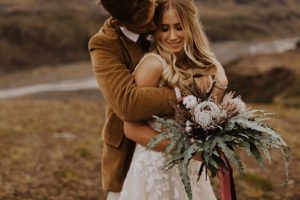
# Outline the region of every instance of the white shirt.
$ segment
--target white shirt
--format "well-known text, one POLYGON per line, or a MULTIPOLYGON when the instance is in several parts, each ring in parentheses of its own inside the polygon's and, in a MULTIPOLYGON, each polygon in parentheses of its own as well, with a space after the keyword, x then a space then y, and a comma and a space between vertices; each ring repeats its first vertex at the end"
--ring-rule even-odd
MULTIPOLYGON (((130 31, 124 27, 120 27, 121 30, 124 35, 128 38, 134 42, 138 42, 137 41, 139 38, 140 34, 135 33, 131 31, 130 31)), ((155 40, 153 35, 151 34, 149 34, 146 38, 149 42, 154 43, 154 39, 155 40)))
POLYGON ((128 38, 134 42, 138 42, 137 41, 139 37, 141 35, 130 31, 124 27, 120 27, 121 30, 124 35, 128 38))

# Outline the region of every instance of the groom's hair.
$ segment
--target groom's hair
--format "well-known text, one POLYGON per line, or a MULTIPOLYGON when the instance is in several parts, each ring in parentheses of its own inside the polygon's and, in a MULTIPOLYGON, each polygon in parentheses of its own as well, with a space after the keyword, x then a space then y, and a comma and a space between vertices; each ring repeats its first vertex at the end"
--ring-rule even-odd
POLYGON ((121 22, 128 25, 139 25, 143 23, 147 20, 148 16, 148 12, 150 8, 150 0, 99 0, 99 2, 110 14, 112 16, 121 22))

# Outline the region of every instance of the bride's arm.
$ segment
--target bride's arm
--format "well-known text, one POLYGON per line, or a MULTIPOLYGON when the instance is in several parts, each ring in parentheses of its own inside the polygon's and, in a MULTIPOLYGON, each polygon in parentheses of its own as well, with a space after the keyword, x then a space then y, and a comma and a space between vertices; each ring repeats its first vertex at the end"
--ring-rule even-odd
MULTIPOLYGON (((130 139, 143 146, 145 146, 149 143, 152 138, 158 134, 154 129, 150 128, 151 127, 142 123, 125 122, 124 125, 124 129, 126 137, 130 139)), ((163 140, 158 144, 157 144, 153 150, 163 152, 169 143, 169 140, 163 140)))
POLYGON ((213 88, 212 89, 211 96, 210 98, 214 100, 216 103, 220 103, 222 100, 225 94, 228 84, 228 80, 224 69, 222 65, 220 64, 221 65, 217 65, 217 70, 215 76, 215 83, 213 88))
MULTIPOLYGON (((161 75, 163 70, 163 66, 161 62, 154 56, 150 56, 144 59, 144 60, 138 67, 134 74, 135 81, 138 87, 157 87, 161 78, 161 75)), ((154 129, 147 125, 142 123, 124 122, 124 128, 125 136, 130 139, 139 144, 146 146, 153 137, 158 134, 154 129)), ((164 140, 156 146, 154 150, 159 151, 164 151, 164 150, 168 144, 168 140, 164 140)), ((147 107, 147 105, 144 106, 147 107)), ((152 97, 155 98, 157 97, 152 97)))

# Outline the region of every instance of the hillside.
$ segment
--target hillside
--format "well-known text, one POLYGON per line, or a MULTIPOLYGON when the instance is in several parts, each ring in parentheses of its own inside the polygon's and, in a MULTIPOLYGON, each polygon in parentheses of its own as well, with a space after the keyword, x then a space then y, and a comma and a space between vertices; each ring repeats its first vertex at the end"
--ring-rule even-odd
POLYGON ((223 1, 206 0, 197 2, 204 26, 209 37, 213 41, 238 40, 248 40, 268 38, 280 38, 299 35, 300 25, 300 1, 273 1, 269 0, 261 1, 231 0, 223 1), (238 2, 245 2, 243 3, 236 3, 238 2), (280 2, 286 2, 284 3, 278 3, 280 2))
POLYGON ((295 106, 300 107, 300 87, 299 89, 300 81, 299 79, 300 75, 300 48, 298 49, 292 50, 279 54, 264 54, 244 57, 234 62, 226 68, 227 74, 229 78, 230 89, 235 91, 239 94, 241 94, 243 98, 249 102, 271 103, 275 103, 288 106, 295 106))
POLYGON ((73 0, 71 4, 69 1, 54 0, 50 1, 40 0, 13 1, 9 0, 2 0, 0 4, 0 36, 0 69, 9 71, 47 64, 63 63, 73 61, 86 60, 89 58, 87 52, 87 43, 91 35, 98 30, 104 18, 100 13, 93 0, 73 0))
MULTIPOLYGON (((87 44, 89 39, 99 28, 107 16, 101 7, 96 6, 95 0, 76 0, 68 1, 54 0, 50 1, 42 0, 2 0, 0 5, 0 72, 7 71, 23 70, 34 67, 43 65, 58 64, 84 60, 89 60, 87 49, 87 44)), ((214 41, 235 40, 247 40, 269 38, 289 37, 297 34, 300 29, 300 5, 299 1, 287 0, 279 0, 275 1, 267 0, 262 1, 230 0, 200 0, 196 2, 200 8, 201 17, 206 29, 209 38, 214 41)))

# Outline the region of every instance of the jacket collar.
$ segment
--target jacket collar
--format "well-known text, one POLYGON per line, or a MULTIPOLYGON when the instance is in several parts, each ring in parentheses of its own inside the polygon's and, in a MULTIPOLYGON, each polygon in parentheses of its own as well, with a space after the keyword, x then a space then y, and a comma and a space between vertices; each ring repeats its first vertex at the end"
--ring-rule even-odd
POLYGON ((125 36, 134 42, 137 42, 138 38, 139 38, 140 34, 135 33, 129 30, 124 27, 120 27, 120 29, 125 36))
POLYGON ((114 23, 114 19, 111 17, 105 21, 103 26, 100 30, 99 33, 108 39, 111 39, 115 40, 120 39, 123 45, 126 49, 131 59, 132 64, 131 66, 127 66, 131 69, 129 70, 133 70, 140 60, 144 53, 141 47, 133 41, 127 37, 125 35, 121 30, 119 26, 118 26, 114 23))

